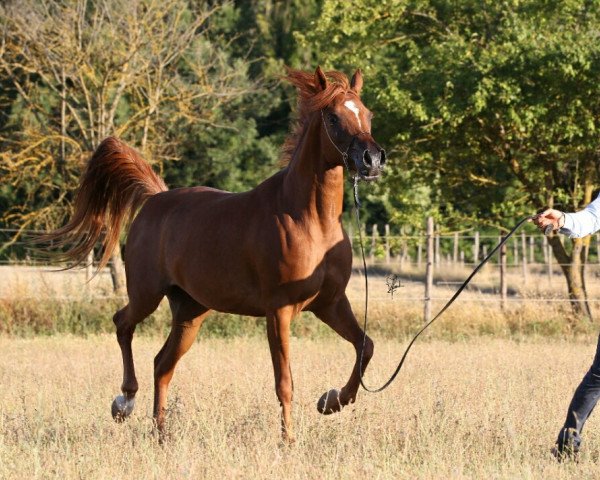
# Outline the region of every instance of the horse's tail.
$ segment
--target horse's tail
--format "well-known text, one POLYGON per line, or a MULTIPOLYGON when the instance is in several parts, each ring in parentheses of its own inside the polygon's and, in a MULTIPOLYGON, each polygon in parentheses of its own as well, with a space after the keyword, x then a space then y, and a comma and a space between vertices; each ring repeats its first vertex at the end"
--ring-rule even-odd
POLYGON ((60 260, 75 262, 73 266, 83 263, 103 232, 106 233, 102 239, 103 253, 98 269, 102 269, 107 263, 118 242, 123 224, 129 222, 146 199, 158 193, 168 190, 164 182, 143 159, 140 154, 115 137, 107 137, 98 147, 88 162, 81 179, 74 206, 74 213, 69 222, 61 228, 42 236, 39 240, 52 243, 52 247, 66 247, 55 256, 60 260))

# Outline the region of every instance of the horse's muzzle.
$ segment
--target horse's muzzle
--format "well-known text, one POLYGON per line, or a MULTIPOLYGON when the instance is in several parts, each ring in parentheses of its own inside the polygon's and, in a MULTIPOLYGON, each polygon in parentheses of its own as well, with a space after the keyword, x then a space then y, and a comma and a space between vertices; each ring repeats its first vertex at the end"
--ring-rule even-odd
POLYGON ((358 174, 362 180, 370 181, 378 179, 386 162, 386 151, 375 144, 369 144, 362 152, 358 151, 353 151, 352 158, 358 174))

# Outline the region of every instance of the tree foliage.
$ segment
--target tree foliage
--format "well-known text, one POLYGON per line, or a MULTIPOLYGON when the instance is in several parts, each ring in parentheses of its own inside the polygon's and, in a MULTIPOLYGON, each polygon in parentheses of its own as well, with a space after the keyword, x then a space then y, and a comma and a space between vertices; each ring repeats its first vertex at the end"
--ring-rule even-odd
MULTIPOLYGON (((94 2, 20 1, 2 6, 2 53, 0 67, 7 90, 4 94, 12 100, 4 122, 0 168, 3 179, 15 189, 20 200, 5 213, 4 222, 26 228, 33 226, 48 228, 61 224, 69 210, 69 196, 76 186, 82 164, 103 138, 109 135, 119 136, 139 148, 146 157, 163 168, 180 157, 181 144, 197 141, 206 147, 198 153, 206 153, 224 129, 234 133, 244 129, 244 137, 252 137, 255 128, 251 122, 236 122, 226 113, 260 89, 248 76, 248 62, 231 56, 211 34, 211 21, 221 13, 221 6, 196 5, 183 0, 151 0, 94 2), (206 138, 193 137, 200 129, 206 138)), ((206 166, 208 159, 195 155, 194 162, 206 166)))
MULTIPOLYGON (((529 211, 535 205, 560 201, 564 207, 576 208, 584 199, 585 184, 597 183, 596 171, 598 104, 597 86, 598 68, 597 26, 600 10, 586 1, 536 2, 506 1, 366 1, 351 5, 338 0, 325 1, 322 15, 312 32, 298 36, 301 42, 317 45, 319 53, 336 65, 361 65, 369 79, 367 93, 381 119, 376 122, 378 134, 390 144, 399 164, 410 167, 409 182, 417 181, 432 188, 432 202, 473 218, 496 221, 529 211)), ((395 172, 389 178, 388 188, 404 190, 407 179, 395 172)))

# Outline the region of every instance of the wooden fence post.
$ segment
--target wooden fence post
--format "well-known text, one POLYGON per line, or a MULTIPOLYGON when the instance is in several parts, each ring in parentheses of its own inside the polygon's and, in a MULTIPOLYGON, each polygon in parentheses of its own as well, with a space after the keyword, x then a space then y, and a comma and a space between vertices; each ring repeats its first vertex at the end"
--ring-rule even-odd
MULTIPOLYGON (((500 250, 500 283, 501 305, 502 309, 506 309, 507 305, 507 280, 506 276, 507 258, 507 248, 505 243, 500 250)), ((501 235, 498 241, 502 241, 503 237, 501 235)))
POLYGON ((410 259, 408 253, 408 241, 406 237, 406 233, 404 229, 402 229, 402 234, 401 251, 400 253, 402 257, 403 262, 407 262, 410 263, 410 259))
POLYGON ((527 283, 528 279, 527 255, 527 251, 526 236, 524 232, 521 233, 522 265, 522 270, 524 282, 527 283))
POLYGON ((518 248, 518 242, 516 237, 517 236, 513 237, 513 263, 516 267, 517 266, 519 261, 518 248))
POLYGON ((426 258, 426 271, 424 303, 424 321, 428 323, 431 319, 431 294, 433 286, 433 281, 434 241, 433 237, 434 233, 434 225, 432 217, 427 217, 426 258))
POLYGON ((439 231, 435 233, 435 265, 439 267, 440 261, 440 238, 439 231))
POLYGON ((371 246, 370 259, 373 264, 375 260, 375 255, 377 244, 377 240, 379 235, 378 230, 377 224, 373 224, 372 227, 372 237, 371 246))
POLYGON ((390 229, 389 224, 385 224, 385 256, 386 264, 390 264, 391 260, 390 247, 389 239, 390 235, 390 229))
POLYGON ((458 261, 458 255, 459 241, 458 232, 454 232, 453 245, 453 255, 452 260, 455 265, 458 261))
POLYGON ((417 248, 417 268, 420 270, 422 262, 422 240, 420 236, 419 238, 417 248))
POLYGON ((544 262, 546 265, 548 261, 548 243, 546 235, 542 236, 542 246, 544 262))
POLYGON ((529 253, 530 251, 529 259, 529 263, 534 265, 535 261, 535 239, 533 235, 529 235, 529 253))
POLYGON ((479 262, 479 258, 480 240, 479 231, 476 231, 474 235, 473 257, 473 263, 476 264, 479 262))

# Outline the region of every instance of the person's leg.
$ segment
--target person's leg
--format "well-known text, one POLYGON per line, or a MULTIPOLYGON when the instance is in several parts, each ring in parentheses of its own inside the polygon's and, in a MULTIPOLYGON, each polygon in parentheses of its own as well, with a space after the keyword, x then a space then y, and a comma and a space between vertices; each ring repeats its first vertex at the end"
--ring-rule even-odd
POLYGON ((600 336, 599 339, 594 360, 592 365, 584 377, 575 392, 569 406, 565 423, 558 436, 555 454, 560 457, 575 454, 579 451, 581 440, 580 435, 587 419, 593 410, 600 397, 600 336))

